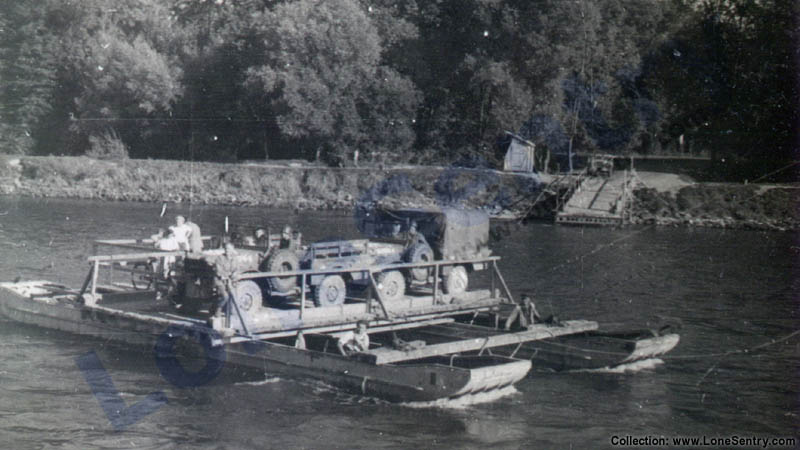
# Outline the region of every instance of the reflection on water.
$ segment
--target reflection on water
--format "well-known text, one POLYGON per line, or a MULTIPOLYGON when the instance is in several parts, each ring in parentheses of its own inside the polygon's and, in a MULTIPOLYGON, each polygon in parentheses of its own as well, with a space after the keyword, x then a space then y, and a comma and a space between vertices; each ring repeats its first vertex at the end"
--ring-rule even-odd
MULTIPOLYGON (((360 448, 462 448, 507 447, 578 448, 608 446, 611 435, 796 435, 800 350, 797 337, 747 353, 743 352, 797 330, 797 254, 793 249, 795 235, 784 233, 671 228, 593 229, 535 224, 517 229, 492 245, 513 294, 532 293, 542 314, 656 328, 670 322, 682 336, 677 349, 661 358, 665 363, 636 373, 538 373, 517 384, 515 393, 488 404, 455 408, 403 406, 347 394, 319 382, 275 377, 268 370, 244 372, 228 368, 208 386, 179 390, 160 377, 152 354, 109 347, 105 342, 40 330, 0 320, 0 448, 171 448, 177 445, 201 448, 360 448), (123 433, 115 433, 74 362, 76 357, 95 351, 129 406, 154 391, 164 391, 170 402, 123 433)), ((170 206, 165 217, 160 217, 161 205, 1 198, 0 205, 0 279, 44 279, 79 286, 89 269, 85 260, 93 238, 145 237, 172 222, 175 214, 188 215, 210 233, 222 231, 226 215, 231 223, 257 224, 276 229, 287 223, 302 231, 306 242, 333 236, 351 238, 359 236, 348 213, 310 213, 252 208, 170 206)))

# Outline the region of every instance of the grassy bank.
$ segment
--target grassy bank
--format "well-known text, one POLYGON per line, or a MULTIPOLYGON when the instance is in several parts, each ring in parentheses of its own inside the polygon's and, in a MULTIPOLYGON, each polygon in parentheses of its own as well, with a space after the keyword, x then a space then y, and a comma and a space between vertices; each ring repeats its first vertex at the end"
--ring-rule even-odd
MULTIPOLYGON (((551 218, 556 204, 552 196, 539 196, 542 185, 534 178, 487 170, 458 169, 442 167, 398 167, 332 168, 293 164, 250 164, 193 163, 159 160, 99 160, 83 157, 19 157, 0 156, 0 193, 11 195, 133 201, 258 206, 304 209, 350 209, 360 202, 378 202, 398 207, 415 207, 453 204, 471 208, 481 208, 494 215, 511 216, 526 213, 536 218, 551 218), (534 199, 540 200, 536 207, 530 208, 534 199)), ((635 223, 773 229, 800 229, 800 189, 790 185, 748 185, 729 183, 697 183, 676 175, 642 172, 643 186, 636 191, 632 219, 635 223)))
POLYGON ((534 178, 504 174, 499 172, 435 167, 367 168, 335 168, 287 165, 198 163, 158 160, 99 160, 83 157, 30 157, 14 158, 6 156, 0 159, 0 193, 39 197, 56 197, 130 201, 285 207, 300 209, 322 209, 351 208, 358 202, 385 202, 400 206, 420 206, 449 203, 486 209, 493 213, 506 213, 538 190, 539 185, 534 178))
POLYGON ((634 223, 653 223, 661 225, 680 225, 783 230, 800 229, 800 214, 797 209, 800 204, 800 189, 795 186, 787 186, 722 183, 700 183, 683 187, 673 192, 647 188, 638 189, 635 193, 633 219, 634 223))

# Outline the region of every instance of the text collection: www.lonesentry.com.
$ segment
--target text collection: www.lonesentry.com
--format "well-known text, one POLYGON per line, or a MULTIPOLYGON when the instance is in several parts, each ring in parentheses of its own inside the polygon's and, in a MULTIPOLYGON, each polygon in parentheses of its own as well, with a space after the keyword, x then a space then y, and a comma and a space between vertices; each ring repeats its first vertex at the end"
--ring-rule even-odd
POLYGON ((792 437, 739 436, 735 435, 729 436, 665 436, 647 435, 643 436, 623 435, 615 435, 610 437, 610 444, 614 447, 699 447, 707 446, 712 447, 772 448, 793 447, 797 446, 797 439, 792 437))

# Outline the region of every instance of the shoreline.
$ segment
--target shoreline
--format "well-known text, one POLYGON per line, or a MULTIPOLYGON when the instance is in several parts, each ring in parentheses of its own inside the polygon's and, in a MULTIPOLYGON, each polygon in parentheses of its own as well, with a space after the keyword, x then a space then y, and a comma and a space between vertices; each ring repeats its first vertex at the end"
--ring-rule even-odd
MULTIPOLYGON (((420 208, 453 205, 482 209, 496 219, 518 219, 549 220, 553 218, 556 193, 540 195, 553 176, 546 175, 512 174, 494 170, 445 167, 415 167, 411 166, 336 168, 294 163, 235 164, 157 160, 97 160, 85 157, 20 157, 0 155, 0 194, 38 198, 62 198, 141 202, 237 206, 286 208, 298 210, 352 210, 362 204, 379 204, 402 208, 420 208), (533 199, 542 200, 532 208, 533 199)), ((685 177, 672 174, 639 172, 640 186, 635 190, 630 223, 635 225, 684 226, 775 230, 779 231, 800 230, 800 184, 765 185, 728 183, 697 183, 685 177)))

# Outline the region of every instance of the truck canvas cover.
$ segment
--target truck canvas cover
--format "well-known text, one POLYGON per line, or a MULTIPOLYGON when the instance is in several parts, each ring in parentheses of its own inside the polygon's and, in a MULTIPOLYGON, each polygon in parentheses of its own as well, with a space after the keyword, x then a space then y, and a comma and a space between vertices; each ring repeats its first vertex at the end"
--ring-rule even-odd
POLYGON ((454 208, 395 210, 376 208, 360 211, 358 222, 358 229, 367 236, 373 238, 402 238, 408 231, 412 223, 416 223, 417 229, 426 239, 438 258, 447 259, 466 259, 489 255, 488 241, 489 237, 489 217, 484 211, 454 208))

